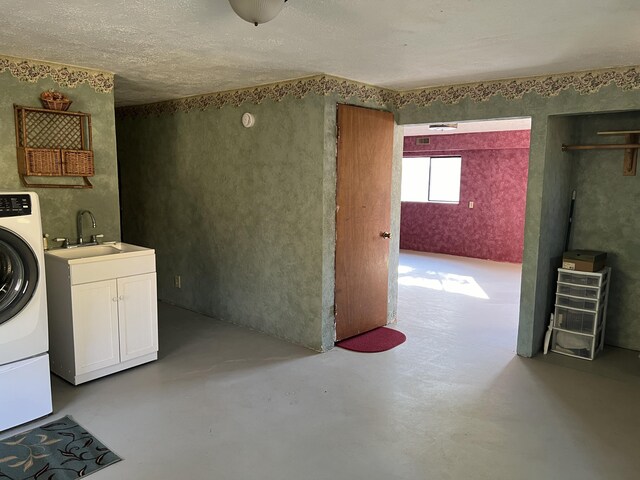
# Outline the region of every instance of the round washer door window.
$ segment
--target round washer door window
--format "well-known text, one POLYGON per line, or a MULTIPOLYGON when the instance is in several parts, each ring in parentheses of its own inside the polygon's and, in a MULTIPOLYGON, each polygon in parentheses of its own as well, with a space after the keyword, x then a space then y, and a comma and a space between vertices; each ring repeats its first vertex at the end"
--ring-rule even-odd
POLYGON ((10 231, 0 227, 0 325, 10 320, 20 312, 30 302, 38 282, 38 264, 34 252, 24 240, 10 231))

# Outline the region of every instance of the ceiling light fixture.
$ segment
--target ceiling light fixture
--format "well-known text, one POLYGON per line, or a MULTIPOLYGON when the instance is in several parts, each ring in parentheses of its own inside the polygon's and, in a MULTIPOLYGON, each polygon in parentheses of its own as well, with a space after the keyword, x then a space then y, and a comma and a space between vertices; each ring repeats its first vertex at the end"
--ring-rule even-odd
POLYGON ((287 0, 228 0, 232 8, 237 15, 244 20, 257 26, 258 24, 265 23, 273 19, 279 14, 287 0))
POLYGON ((457 123, 452 123, 450 124, 432 124, 428 126, 429 130, 443 131, 447 131, 456 130, 458 126, 457 123))

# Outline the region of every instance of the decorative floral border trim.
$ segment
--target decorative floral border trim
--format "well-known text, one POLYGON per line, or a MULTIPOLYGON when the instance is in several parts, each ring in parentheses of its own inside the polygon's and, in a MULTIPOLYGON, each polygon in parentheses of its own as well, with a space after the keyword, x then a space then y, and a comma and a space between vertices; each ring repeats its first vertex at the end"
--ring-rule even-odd
POLYGON ((607 85, 614 84, 624 90, 640 89, 640 67, 623 68, 506 80, 419 89, 407 91, 395 91, 326 75, 310 77, 284 82, 238 90, 218 92, 149 104, 116 108, 118 117, 154 116, 214 108, 219 109, 226 106, 239 106, 247 101, 258 105, 267 99, 278 102, 289 96, 300 99, 310 94, 326 95, 336 95, 342 99, 356 98, 360 101, 400 109, 412 104, 418 107, 426 107, 437 101, 447 104, 456 104, 468 97, 475 102, 488 101, 492 96, 500 95, 509 100, 521 99, 526 93, 535 93, 544 97, 553 97, 571 88, 581 94, 594 94, 607 85))
MULTIPOLYGON (((343 99, 355 98, 361 101, 394 107, 399 109, 412 105, 426 107, 437 101, 447 104, 456 104, 468 97, 475 102, 488 101, 492 96, 500 95, 509 100, 521 99, 526 93, 535 93, 544 97, 553 97, 571 88, 581 94, 594 94, 607 85, 614 84, 623 90, 640 89, 640 66, 622 68, 505 80, 418 89, 406 91, 395 91, 327 75, 316 76, 243 89, 206 94, 144 105, 117 108, 118 116, 143 116, 169 114, 229 106, 239 106, 246 102, 259 104, 268 99, 278 102, 289 96, 300 99, 310 94, 327 95, 336 95, 343 99)), ((0 56, 0 73, 9 70, 12 75, 22 81, 33 83, 48 76, 59 85, 74 88, 83 83, 88 83, 96 92, 111 93, 114 87, 114 75, 110 73, 12 57, 0 56)))
POLYGON ((228 106, 239 106, 246 102, 260 104, 266 100, 281 102, 287 95, 300 100, 311 94, 323 95, 323 96, 335 94, 345 99, 354 98, 364 102, 372 102, 378 104, 385 104, 388 100, 391 92, 377 87, 326 75, 315 76, 243 89, 219 92, 142 105, 121 107, 117 108, 117 114, 122 117, 137 116, 154 116, 214 108, 218 109, 228 106))
POLYGON ((536 93, 543 97, 553 97, 570 88, 581 94, 594 94, 607 85, 614 84, 623 90, 640 89, 640 67, 627 67, 619 69, 609 69, 590 72, 583 72, 505 80, 441 87, 428 88, 394 93, 392 101, 396 108, 403 108, 411 104, 421 107, 426 107, 437 101, 447 104, 454 104, 458 103, 467 97, 476 102, 488 101, 493 96, 500 95, 509 100, 521 99, 526 93, 536 93))
POLYGON ((0 74, 7 70, 16 78, 23 81, 34 83, 41 79, 49 77, 60 86, 74 88, 83 83, 88 83, 96 92, 103 93, 109 93, 113 91, 114 85, 114 75, 109 73, 32 60, 20 59, 12 57, 0 56, 0 74))

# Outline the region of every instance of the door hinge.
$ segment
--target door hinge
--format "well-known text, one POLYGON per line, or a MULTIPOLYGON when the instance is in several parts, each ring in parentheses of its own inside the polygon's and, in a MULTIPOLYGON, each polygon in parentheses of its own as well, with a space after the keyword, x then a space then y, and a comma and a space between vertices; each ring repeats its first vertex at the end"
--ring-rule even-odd
POLYGON ((337 307, 334 303, 333 310, 334 318, 337 314, 337 307))
POLYGON ((336 128, 336 137, 338 141, 340 138, 340 128, 338 125, 336 128))

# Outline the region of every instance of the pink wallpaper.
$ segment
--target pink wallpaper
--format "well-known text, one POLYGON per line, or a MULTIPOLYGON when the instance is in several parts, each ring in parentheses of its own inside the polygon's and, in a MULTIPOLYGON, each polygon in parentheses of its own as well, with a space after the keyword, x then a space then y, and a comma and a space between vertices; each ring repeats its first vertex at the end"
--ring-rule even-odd
POLYGON ((494 132, 430 136, 430 145, 416 145, 416 137, 406 137, 404 141, 404 157, 458 155, 462 158, 460 204, 456 205, 447 204, 402 202, 401 213, 400 248, 419 251, 441 253, 516 263, 522 262, 530 132, 526 130, 506 132, 494 132), (468 201, 474 201, 474 209, 468 208, 468 201))

